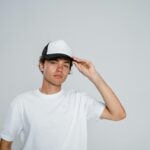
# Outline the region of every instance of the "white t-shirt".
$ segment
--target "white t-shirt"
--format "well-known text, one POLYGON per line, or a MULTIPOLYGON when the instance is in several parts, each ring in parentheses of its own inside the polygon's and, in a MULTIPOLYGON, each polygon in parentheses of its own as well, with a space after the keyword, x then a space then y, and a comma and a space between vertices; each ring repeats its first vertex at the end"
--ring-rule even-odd
POLYGON ((4 123, 4 126, 0 135, 4 139, 8 141, 14 141, 17 136, 21 134, 23 139, 22 150, 86 150, 87 142, 87 120, 91 118, 98 119, 102 113, 105 107, 103 103, 97 101, 89 96, 85 93, 77 92, 73 90, 68 91, 62 90, 55 94, 48 95, 41 93, 38 89, 30 92, 22 94, 18 96, 13 100, 11 104, 4 123))

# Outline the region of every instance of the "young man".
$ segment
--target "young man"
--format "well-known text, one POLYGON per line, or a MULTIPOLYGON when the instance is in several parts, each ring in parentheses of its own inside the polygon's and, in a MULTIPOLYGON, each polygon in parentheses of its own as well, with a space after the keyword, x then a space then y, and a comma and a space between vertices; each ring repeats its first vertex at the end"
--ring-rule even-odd
POLYGON ((12 143, 19 134, 23 135, 24 142, 22 145, 22 150, 86 150, 87 128, 87 120, 92 118, 107 119, 116 121, 125 118, 126 114, 124 109, 119 100, 115 94, 112 90, 97 71, 92 63, 87 60, 80 59, 76 57, 72 57, 71 49, 64 41, 60 40, 51 42, 45 47, 40 58, 39 65, 40 70, 43 75, 43 80, 41 88, 33 91, 22 94, 16 97, 13 102, 12 102, 4 124, 4 127, 1 133, 1 150, 10 150, 12 143), (66 79, 72 67, 72 63, 74 63, 78 70, 92 82, 96 87, 98 91, 101 95, 105 103, 98 102, 87 94, 79 92, 72 90, 66 91, 62 88, 62 84, 66 79))

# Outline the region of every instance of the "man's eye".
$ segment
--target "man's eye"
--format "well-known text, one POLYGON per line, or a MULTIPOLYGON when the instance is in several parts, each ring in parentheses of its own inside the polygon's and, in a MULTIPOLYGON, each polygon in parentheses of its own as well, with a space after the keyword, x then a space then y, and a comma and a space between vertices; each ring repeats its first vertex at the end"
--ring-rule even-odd
POLYGON ((65 64, 64 67, 69 68, 69 64, 65 64))

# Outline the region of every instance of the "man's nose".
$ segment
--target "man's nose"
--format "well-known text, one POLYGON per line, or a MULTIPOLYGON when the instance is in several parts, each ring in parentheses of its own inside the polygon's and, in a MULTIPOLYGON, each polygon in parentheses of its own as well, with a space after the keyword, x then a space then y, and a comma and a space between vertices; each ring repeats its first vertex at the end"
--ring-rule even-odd
POLYGON ((62 64, 58 64, 57 69, 59 71, 63 71, 63 65, 62 64))

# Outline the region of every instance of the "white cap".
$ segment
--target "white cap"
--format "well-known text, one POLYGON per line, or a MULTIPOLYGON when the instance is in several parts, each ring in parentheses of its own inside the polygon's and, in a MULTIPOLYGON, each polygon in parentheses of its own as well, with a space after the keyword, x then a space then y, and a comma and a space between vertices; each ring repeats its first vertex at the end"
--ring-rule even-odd
POLYGON ((42 56, 46 58, 50 58, 48 59, 52 58, 61 57, 61 56, 63 57, 67 57, 71 59, 73 59, 72 56, 72 51, 71 49, 65 41, 61 40, 56 40, 58 41, 53 41, 46 45, 44 49, 43 48, 42 56))

